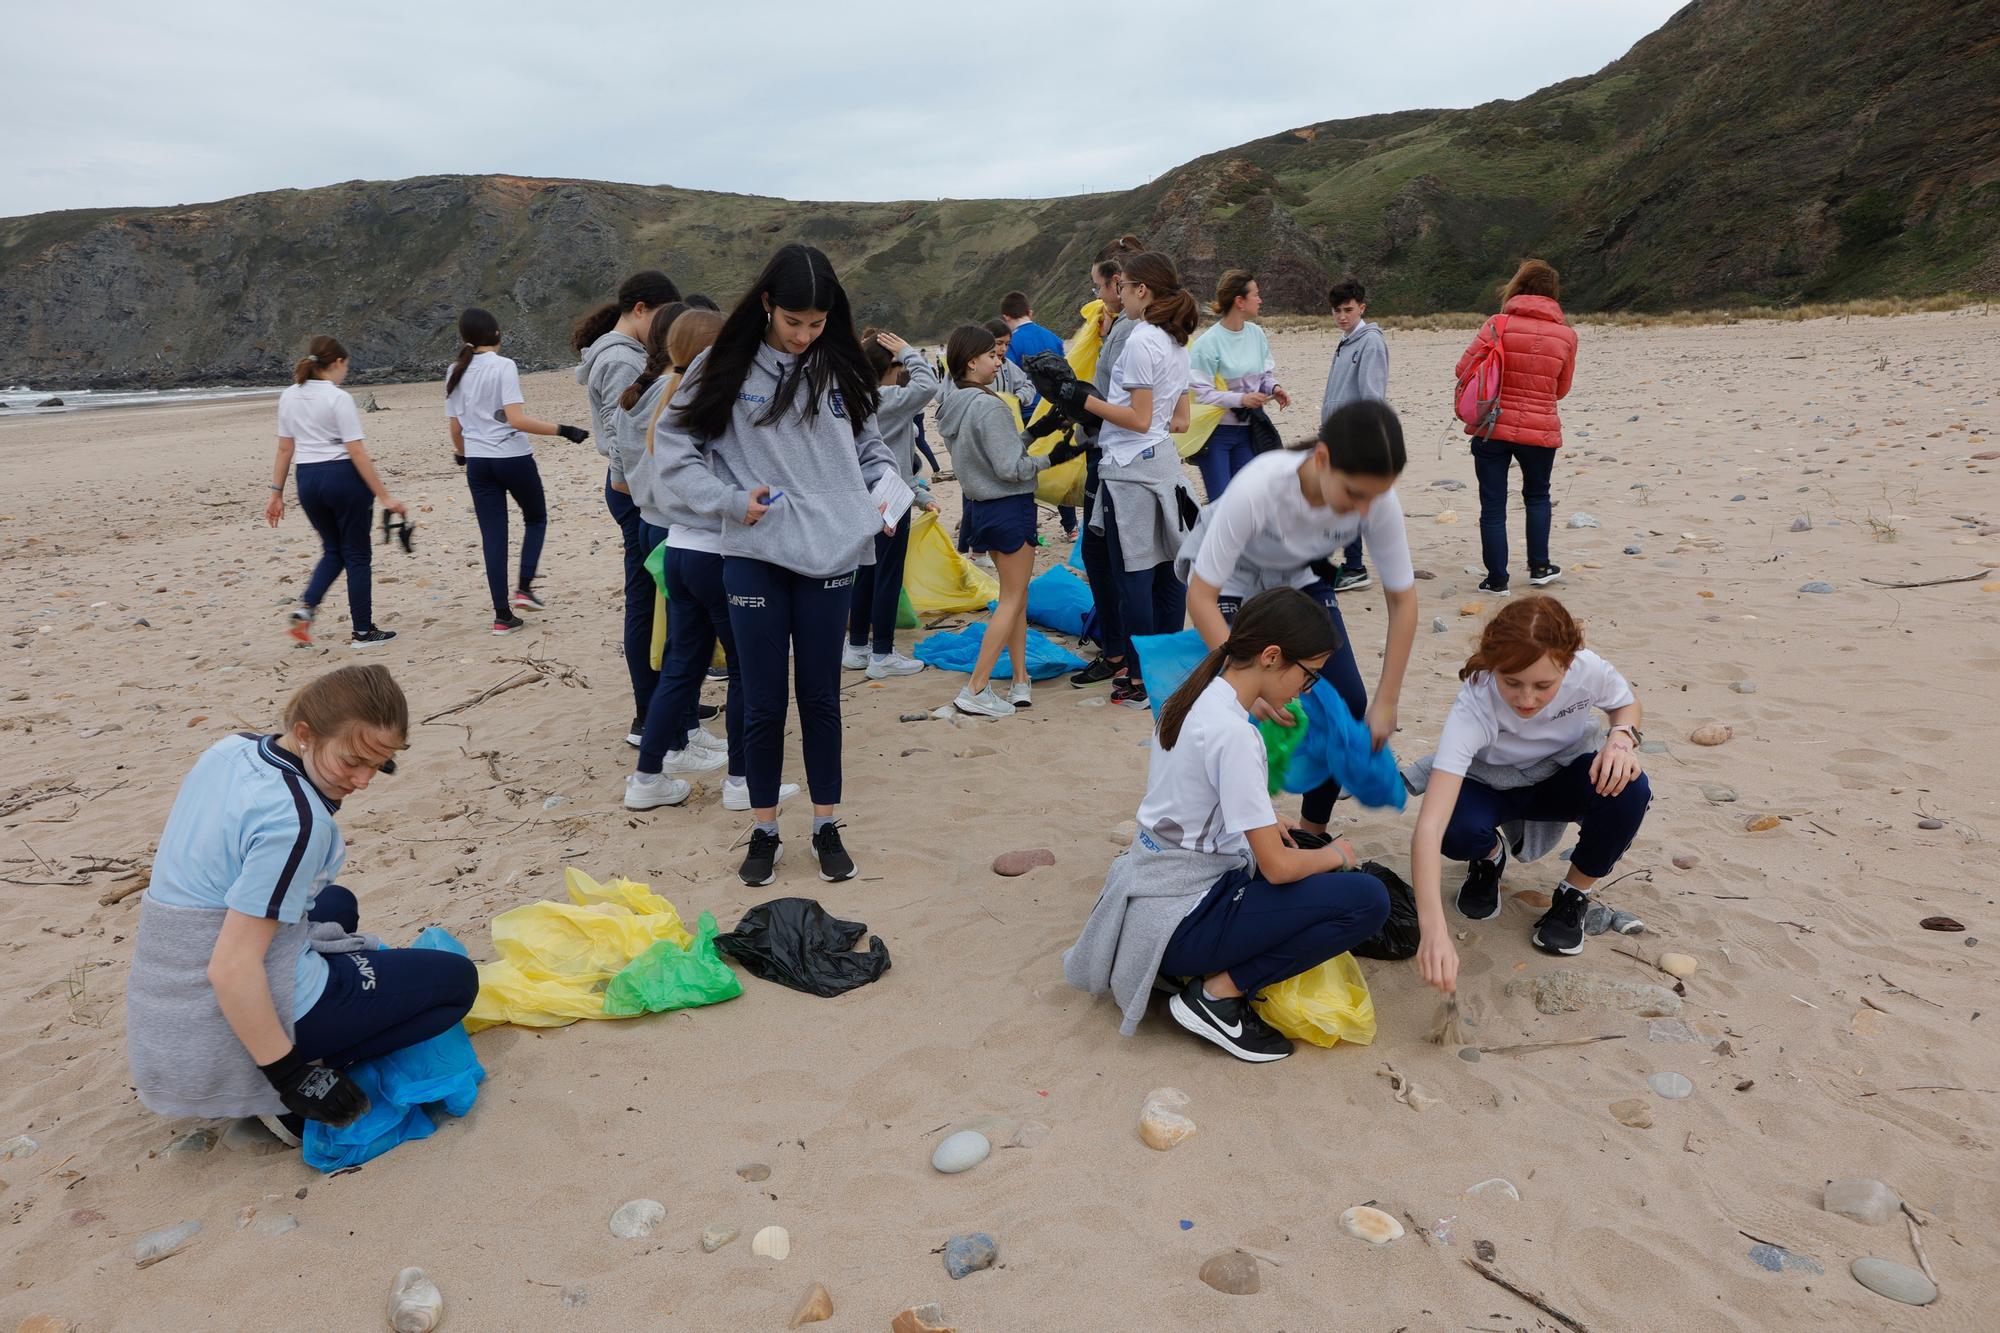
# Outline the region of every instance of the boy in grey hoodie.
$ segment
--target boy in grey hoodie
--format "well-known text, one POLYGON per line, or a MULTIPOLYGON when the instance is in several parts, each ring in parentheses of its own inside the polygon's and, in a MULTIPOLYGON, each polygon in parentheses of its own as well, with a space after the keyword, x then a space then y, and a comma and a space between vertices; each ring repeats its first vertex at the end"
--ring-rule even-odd
POLYGON ((593 421, 593 439, 608 465, 604 493, 606 507, 621 528, 624 562, 624 608, 623 649, 634 700, 634 721, 626 736, 629 744, 637 745, 648 703, 657 685, 657 673, 651 666, 653 586, 643 563, 647 552, 641 548, 639 511, 629 494, 623 465, 614 446, 620 395, 641 375, 647 358, 644 346, 635 338, 614 328, 587 345, 575 373, 578 383, 585 387, 593 421))
MULTIPOLYGON (((1366 290, 1358 280, 1349 278, 1335 284, 1329 291, 1329 301, 1342 335, 1329 367, 1321 413, 1323 425, 1338 409, 1351 402, 1367 399, 1386 401, 1389 359, 1386 341, 1379 327, 1365 321, 1366 290)), ((1330 581, 1337 593, 1367 586, 1371 580, 1363 561, 1363 542, 1358 536, 1344 551, 1343 565, 1330 581)))

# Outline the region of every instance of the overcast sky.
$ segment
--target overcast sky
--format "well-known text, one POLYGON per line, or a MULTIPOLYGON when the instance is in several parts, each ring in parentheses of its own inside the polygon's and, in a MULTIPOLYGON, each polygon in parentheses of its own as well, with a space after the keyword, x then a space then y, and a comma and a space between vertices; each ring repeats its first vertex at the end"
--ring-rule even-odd
POLYGON ((1320 0, 1147 0, 1119 5, 798 0, 542 0, 538 3, 342 0, 180 1, 93 0, 88 5, 24 4, 9 21, 0 114, 8 142, 0 152, 0 217, 62 208, 196 203, 277 188, 444 173, 579 177, 818 199, 1040 196, 1127 188, 1200 154, 1313 121, 1414 108, 1471 106, 1597 71, 1670 16, 1684 0, 1426 0, 1406 4, 1320 0))

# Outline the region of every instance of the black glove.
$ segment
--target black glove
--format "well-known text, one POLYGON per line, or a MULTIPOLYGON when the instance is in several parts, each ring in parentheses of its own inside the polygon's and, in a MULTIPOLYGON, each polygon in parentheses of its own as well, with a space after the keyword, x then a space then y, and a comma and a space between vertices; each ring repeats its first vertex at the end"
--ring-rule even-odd
POLYGON ((1068 438, 1055 444, 1047 456, 1051 466, 1057 466, 1071 461, 1083 455, 1085 451, 1085 446, 1073 438, 1068 438))
POLYGON ((1070 423, 1059 412, 1051 411, 1037 418, 1026 426, 1021 434, 1022 441, 1027 444, 1032 444, 1047 436, 1070 427, 1070 423))
POLYGON ((1086 402, 1093 394, 1093 386, 1079 380, 1072 379, 1059 386, 1055 386, 1055 392, 1051 395, 1064 412, 1074 420, 1083 421, 1094 415, 1086 406, 1086 402))
POLYGON ((1199 522, 1201 509, 1186 488, 1176 486, 1176 499, 1181 532, 1191 531, 1199 522))
POLYGON ((287 1109, 292 1113, 336 1127, 346 1126, 367 1112, 371 1104, 365 1092, 345 1073, 322 1066, 310 1064, 293 1048, 277 1061, 257 1067, 277 1091, 287 1109))
POLYGON ((466 456, 462 454, 454 453, 454 461, 456 465, 462 468, 466 466, 466 456))
POLYGON ((589 431, 575 426, 567 425, 558 425, 555 433, 572 443, 583 443, 591 436, 589 431))

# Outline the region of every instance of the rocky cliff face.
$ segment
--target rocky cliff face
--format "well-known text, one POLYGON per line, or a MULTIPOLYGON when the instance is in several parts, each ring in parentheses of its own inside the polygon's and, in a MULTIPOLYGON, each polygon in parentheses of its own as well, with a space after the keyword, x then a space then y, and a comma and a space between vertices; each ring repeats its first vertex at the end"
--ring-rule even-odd
POLYGON ((1139 191, 1061 199, 868 204, 812 203, 595 182, 451 176, 275 192, 190 208, 69 212, 0 220, 0 381, 89 386, 281 378, 307 335, 332 330, 351 347, 363 376, 429 376, 452 354, 457 309, 478 303, 500 315, 509 353, 529 367, 565 363, 569 323, 634 268, 656 266, 727 304, 779 242, 799 238, 822 246, 841 268, 862 320, 934 337, 1022 286, 1058 329, 1088 296, 1087 268, 1106 239, 1131 230, 1176 257, 1191 288, 1205 296, 1224 267, 1255 268, 1270 310, 1319 310, 1331 276, 1362 275, 1378 313, 1483 308, 1519 258, 1534 252, 1558 264, 1571 308, 1653 308, 2000 288, 2000 6, 1988 0, 1697 0, 1612 66, 1521 99, 1460 111, 1417 111, 1304 126, 1189 163, 1139 191))

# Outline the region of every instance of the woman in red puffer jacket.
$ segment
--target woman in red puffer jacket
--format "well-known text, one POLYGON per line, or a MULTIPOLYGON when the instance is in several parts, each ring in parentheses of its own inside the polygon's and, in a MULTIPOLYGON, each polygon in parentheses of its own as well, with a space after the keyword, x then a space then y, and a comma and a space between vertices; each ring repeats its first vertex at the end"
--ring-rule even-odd
POLYGON ((1558 305, 1558 273, 1542 259, 1525 260, 1503 292, 1503 312, 1486 323, 1459 363, 1456 374, 1461 380, 1481 343, 1499 336, 1504 354, 1498 418, 1483 437, 1467 426, 1479 492, 1481 545, 1486 574, 1478 589, 1502 596, 1509 591, 1506 509, 1509 461, 1520 464, 1530 584, 1540 587, 1556 581, 1562 570, 1548 559, 1551 518, 1550 481, 1555 455, 1562 442, 1558 403, 1570 390, 1575 364, 1577 338, 1558 305))

